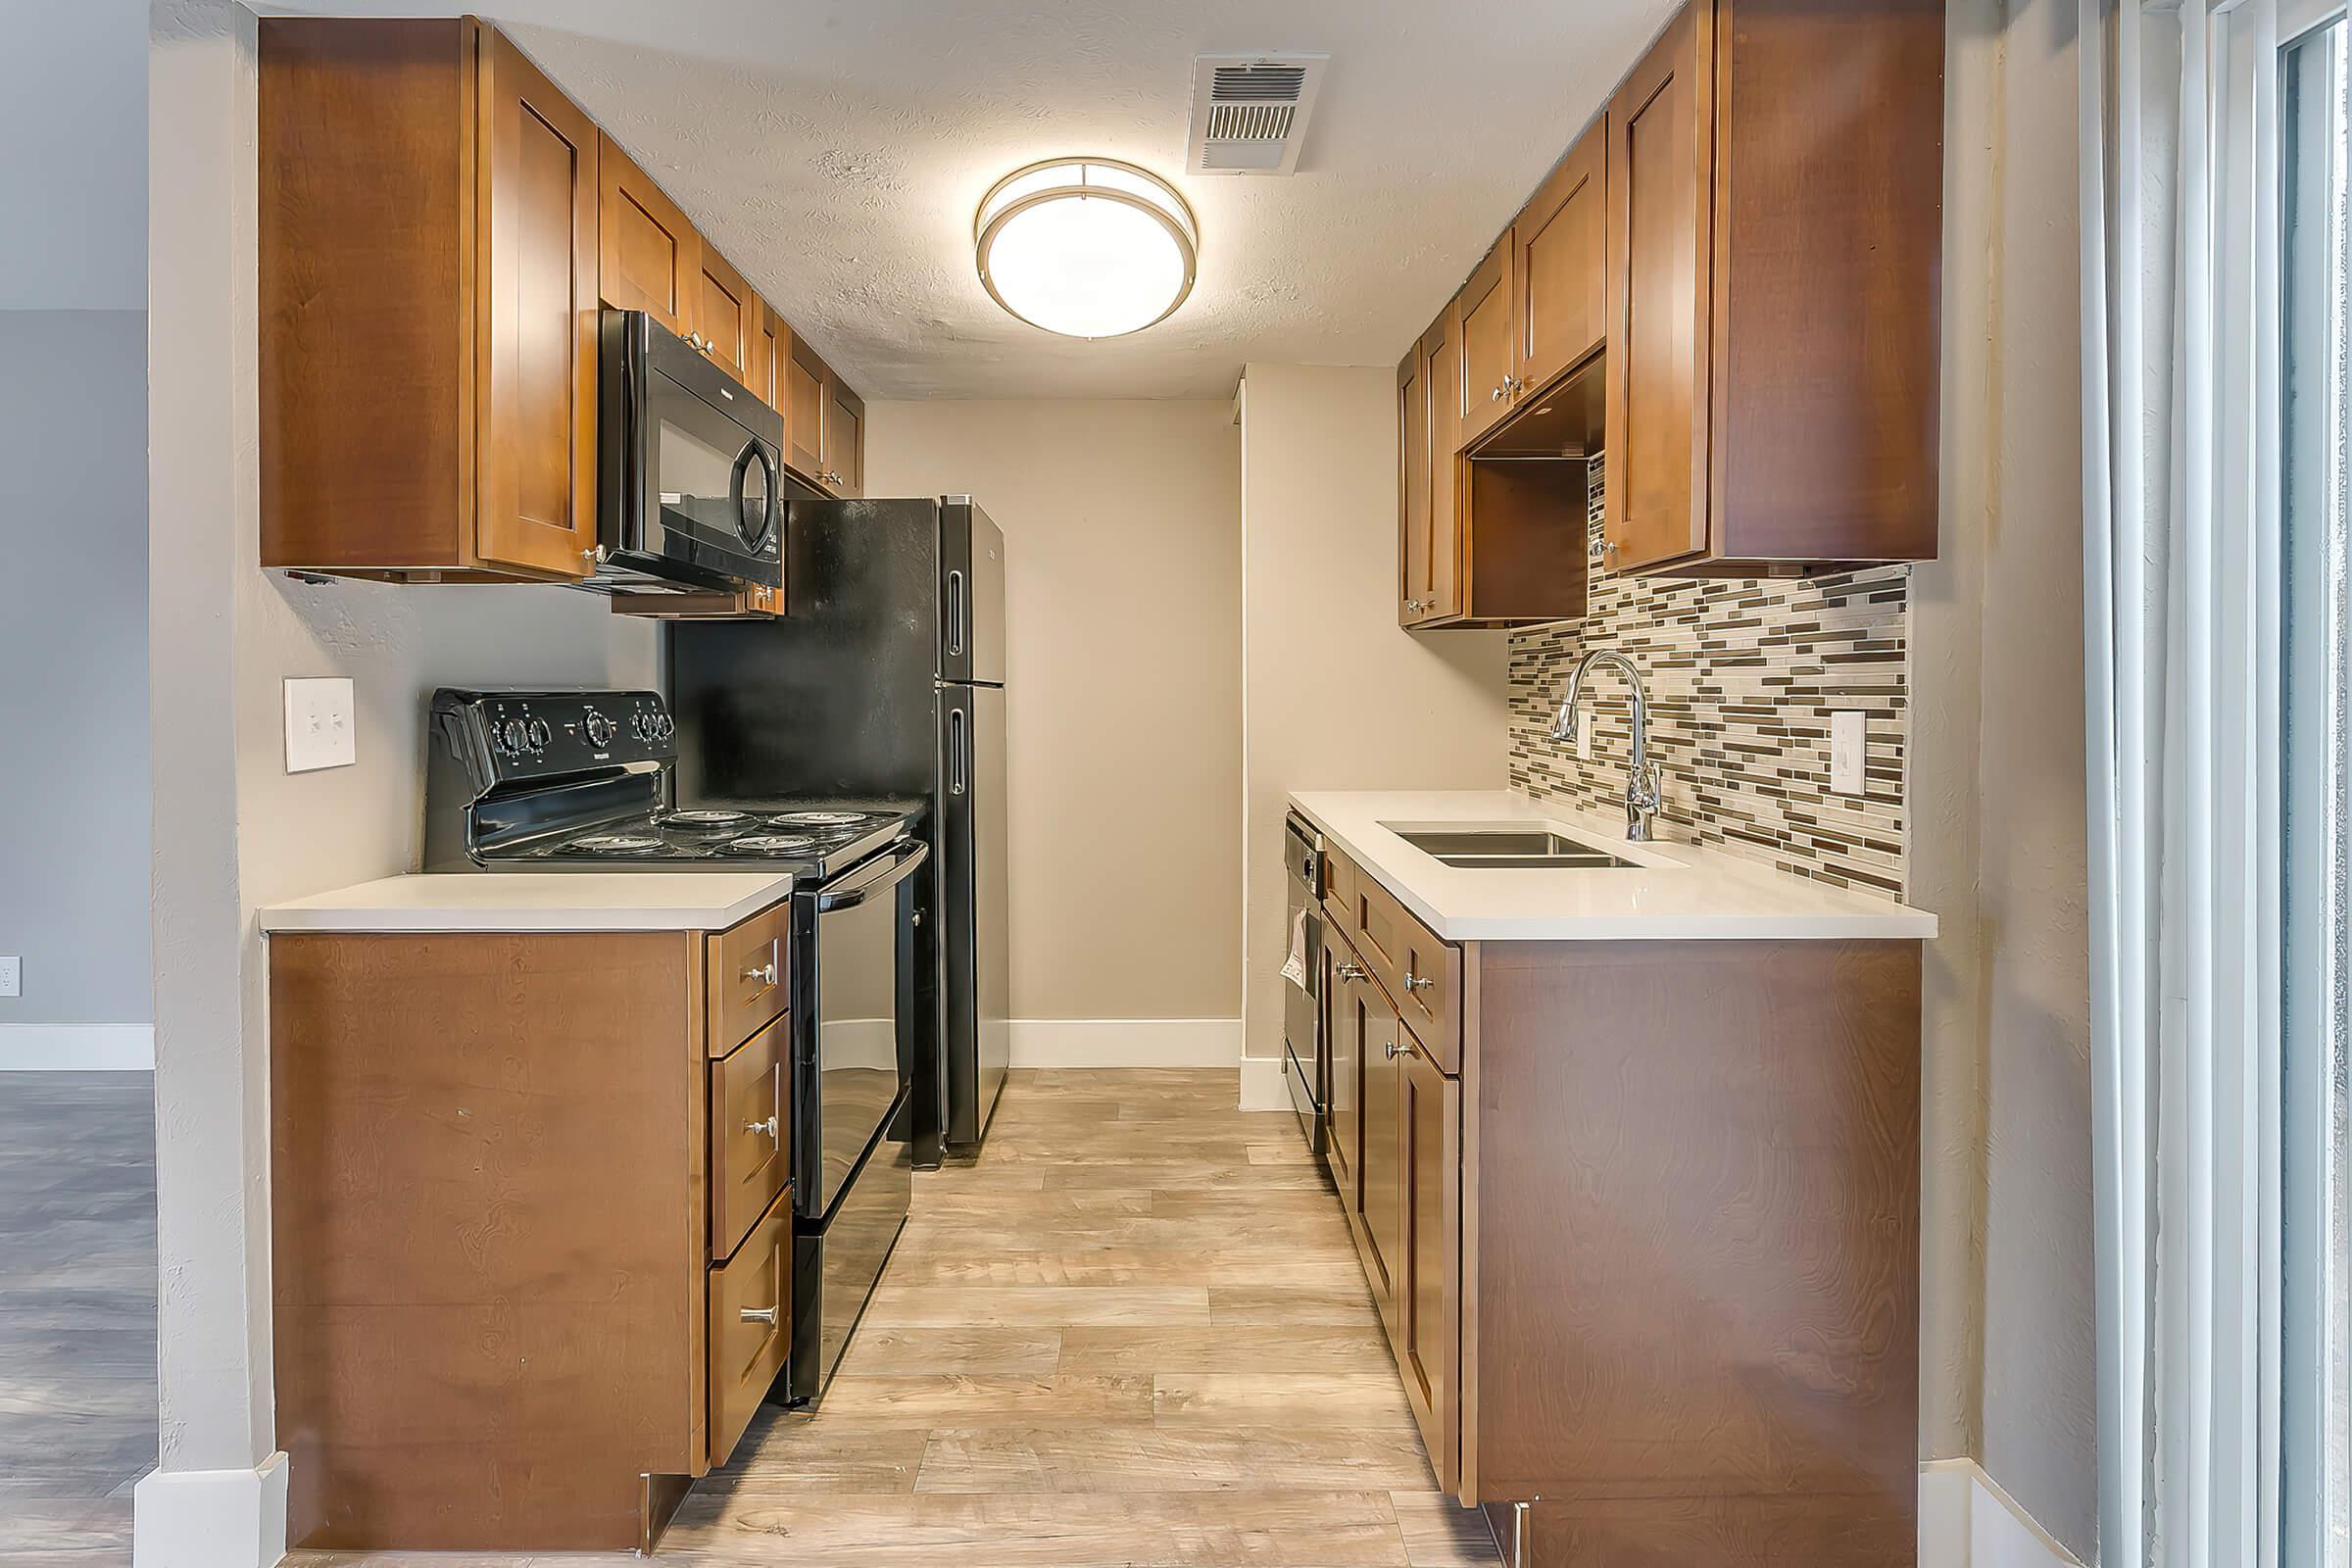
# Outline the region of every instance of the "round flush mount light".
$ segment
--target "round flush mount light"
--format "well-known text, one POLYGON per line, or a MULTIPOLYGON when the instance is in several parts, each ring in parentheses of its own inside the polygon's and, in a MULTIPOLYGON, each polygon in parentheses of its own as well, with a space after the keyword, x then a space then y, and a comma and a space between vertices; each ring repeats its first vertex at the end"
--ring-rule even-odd
POLYGON ((1195 280, 1199 234, 1192 211, 1172 186, 1144 169, 1110 159, 1075 158, 1034 163, 998 181, 981 203, 975 220, 975 257, 980 278, 996 302, 1016 318, 1053 333, 1083 338, 1114 337, 1142 330, 1173 314, 1188 295, 1195 280))

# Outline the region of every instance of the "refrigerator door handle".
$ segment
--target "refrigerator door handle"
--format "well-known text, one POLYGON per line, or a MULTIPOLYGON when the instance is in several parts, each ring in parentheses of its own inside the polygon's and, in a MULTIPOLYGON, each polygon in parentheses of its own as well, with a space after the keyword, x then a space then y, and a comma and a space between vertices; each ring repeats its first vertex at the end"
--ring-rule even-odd
POLYGON ((949 644, 947 651, 951 657, 959 657, 965 652, 965 598, 964 575, 960 569, 951 569, 947 575, 947 615, 949 644))
POLYGON ((967 720, 962 708, 951 708, 948 712, 949 794, 961 797, 967 792, 968 768, 967 720))

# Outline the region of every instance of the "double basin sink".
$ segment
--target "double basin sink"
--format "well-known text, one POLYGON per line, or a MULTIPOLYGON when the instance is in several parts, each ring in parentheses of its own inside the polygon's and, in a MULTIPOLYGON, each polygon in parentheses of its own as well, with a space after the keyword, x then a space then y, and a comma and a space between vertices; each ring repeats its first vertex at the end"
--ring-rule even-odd
POLYGON ((1533 868, 1557 870, 1639 868, 1640 863, 1542 827, 1466 825, 1437 829, 1423 829, 1385 824, 1407 844, 1446 865, 1468 869, 1533 868))

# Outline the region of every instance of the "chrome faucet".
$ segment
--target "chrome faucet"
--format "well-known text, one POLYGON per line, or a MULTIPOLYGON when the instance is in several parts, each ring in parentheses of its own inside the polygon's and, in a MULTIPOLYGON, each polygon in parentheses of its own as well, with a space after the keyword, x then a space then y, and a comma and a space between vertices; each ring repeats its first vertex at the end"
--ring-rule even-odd
POLYGON ((1627 814, 1627 840, 1647 843, 1651 838, 1651 820, 1661 804, 1661 775, 1659 767, 1648 760, 1646 748, 1646 702, 1640 670, 1628 657, 1616 650, 1604 648, 1589 651, 1574 669, 1565 697, 1555 716, 1550 737, 1557 743, 1573 742, 1577 734, 1577 707, 1588 672, 1597 663, 1610 663, 1622 672, 1630 688, 1632 716, 1632 753, 1628 780, 1623 802, 1627 814))

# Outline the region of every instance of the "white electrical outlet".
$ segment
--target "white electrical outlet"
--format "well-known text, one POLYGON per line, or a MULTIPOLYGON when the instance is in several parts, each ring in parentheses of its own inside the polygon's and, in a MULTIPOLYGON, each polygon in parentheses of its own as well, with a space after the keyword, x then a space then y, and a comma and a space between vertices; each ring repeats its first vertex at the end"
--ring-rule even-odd
POLYGON ((22 981, 21 956, 0 956, 0 998, 20 998, 22 981))
POLYGON ((1858 710, 1838 710, 1831 714, 1830 789, 1836 793, 1858 796, 1866 791, 1866 714, 1858 710))
POLYGON ((1596 725, 1593 715, 1585 713, 1576 715, 1576 753, 1579 760, 1590 760, 1593 758, 1594 744, 1593 735, 1596 725))
POLYGON ((289 774, 349 765, 356 761, 356 727, 352 679, 339 677, 321 678, 291 678, 284 680, 285 766, 289 774))

